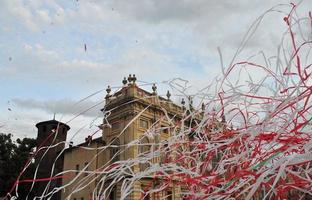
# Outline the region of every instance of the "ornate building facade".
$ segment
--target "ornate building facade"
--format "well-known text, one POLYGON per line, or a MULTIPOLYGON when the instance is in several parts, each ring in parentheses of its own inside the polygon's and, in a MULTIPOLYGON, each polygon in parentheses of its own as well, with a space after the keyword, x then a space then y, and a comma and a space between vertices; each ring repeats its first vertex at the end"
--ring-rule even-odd
MULTIPOLYGON (((170 137, 171 131, 169 119, 180 120, 185 109, 185 100, 182 101, 182 106, 178 106, 170 100, 171 93, 167 92, 167 99, 157 95, 157 89, 156 85, 152 85, 152 93, 144 90, 136 85, 136 77, 131 75, 123 80, 123 87, 119 90, 111 94, 111 88, 108 86, 105 105, 102 110, 104 114, 103 124, 99 127, 102 129, 102 138, 91 140, 86 139, 86 142, 79 145, 68 148, 64 154, 64 171, 70 174, 63 179, 63 186, 67 187, 62 193, 62 199, 72 199, 81 200, 92 199, 93 192, 100 193, 104 191, 105 187, 114 182, 108 178, 105 179, 103 188, 100 188, 99 183, 104 180, 100 173, 114 163, 122 162, 124 160, 135 159, 139 155, 150 152, 154 144, 166 140, 170 137), (152 127, 159 132, 157 137, 152 138, 144 136, 145 132, 152 127), (139 145, 129 147, 126 145, 136 140, 141 142, 139 145), (80 188, 81 184, 87 184, 89 185, 75 193, 75 188, 80 188), (88 176, 88 172, 92 172, 93 176, 88 176), (93 173, 99 171, 98 176, 93 173)), ((157 199, 167 198, 168 199, 181 199, 181 188, 177 186, 172 182, 168 189, 157 194, 149 195, 144 195, 144 190, 159 183, 152 178, 143 178, 133 184, 133 191, 127 197, 127 199, 157 199)), ((114 185, 110 191, 102 197, 109 199, 120 199, 122 183, 123 180, 118 180, 114 185)), ((160 155, 147 162, 132 166, 130 170, 134 173, 138 173, 144 170, 149 166, 148 162, 155 163, 160 163, 164 161, 160 155)))

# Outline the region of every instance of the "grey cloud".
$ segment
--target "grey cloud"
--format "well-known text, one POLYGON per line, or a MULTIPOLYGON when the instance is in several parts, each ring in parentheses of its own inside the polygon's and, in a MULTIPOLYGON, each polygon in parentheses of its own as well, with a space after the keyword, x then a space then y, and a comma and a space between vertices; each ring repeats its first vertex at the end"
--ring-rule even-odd
MULTIPOLYGON (((134 0, 126 1, 118 0, 111 2, 111 6, 121 13, 120 14, 142 22, 146 22, 152 25, 156 23, 161 23, 167 26, 182 26, 193 30, 194 34, 198 34, 202 43, 208 43, 210 49, 215 51, 217 46, 222 46, 226 48, 235 48, 239 47, 240 43, 248 29, 256 18, 271 8, 275 6, 277 11, 282 11, 282 13, 274 11, 267 14, 257 30, 255 36, 246 44, 246 48, 255 49, 255 51, 264 50, 270 50, 276 46, 280 40, 279 36, 288 28, 284 26, 283 17, 290 11, 291 7, 290 2, 299 3, 300 0, 293 1, 287 0, 269 0, 265 1, 257 0, 252 1, 246 0, 239 0, 235 1, 229 0, 208 0, 210 1, 202 0, 173 0, 169 1, 165 0, 144 0, 139 3, 134 0)), ((309 0, 304 0, 300 6, 305 10, 309 9, 309 0)))
POLYGON ((40 109, 52 114, 54 113, 63 115, 77 115, 80 113, 85 116, 94 117, 100 116, 101 114, 100 109, 104 106, 104 102, 98 101, 86 100, 82 102, 76 103, 78 102, 70 99, 52 100, 50 100, 42 101, 34 99, 22 99, 16 98, 11 101, 16 105, 23 108, 28 109, 40 109))
POLYGON ((255 4, 245 0, 241 1, 235 1, 227 0, 223 1, 215 0, 199 0, 195 1, 191 0, 170 0, 172 1, 164 0, 144 0, 139 3, 136 0, 124 1, 118 0, 120 1, 112 1, 111 4, 112 7, 116 8, 116 10, 133 17, 139 20, 154 22, 160 22, 168 20, 174 20, 189 21, 196 20, 203 17, 212 17, 211 19, 206 18, 213 21, 218 19, 213 16, 220 18, 222 13, 227 15, 233 12, 239 12, 253 7, 255 4))

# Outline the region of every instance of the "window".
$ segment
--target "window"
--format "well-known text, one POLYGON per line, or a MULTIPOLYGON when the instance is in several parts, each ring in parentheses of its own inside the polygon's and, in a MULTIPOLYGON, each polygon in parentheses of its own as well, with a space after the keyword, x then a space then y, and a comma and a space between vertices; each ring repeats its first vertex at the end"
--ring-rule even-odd
POLYGON ((196 135, 196 132, 195 131, 191 131, 188 135, 189 140, 193 141, 196 135))
POLYGON ((79 172, 79 164, 77 164, 76 167, 76 176, 79 172))
POLYGON ((109 200, 114 200, 115 198, 114 199, 115 195, 114 192, 116 191, 111 191, 110 195, 109 196, 109 200))
POLYGON ((85 166, 86 167, 85 171, 85 176, 87 176, 88 175, 89 167, 87 167, 86 166, 88 166, 89 163, 87 162, 85 162, 85 166))
POLYGON ((110 158, 112 158, 112 162, 116 162, 116 161, 120 160, 120 151, 119 153, 120 147, 120 142, 118 138, 114 138, 112 144, 110 148, 110 158))
POLYGON ((150 195, 148 194, 144 194, 145 196, 144 195, 144 200, 150 200, 150 195))
MULTIPOLYGON (((142 154, 146 154, 150 152, 151 150, 151 146, 147 137, 146 136, 142 138, 141 139, 139 149, 139 153, 142 154)), ((140 163, 140 165, 139 166, 141 171, 143 171, 150 166, 149 165, 148 161, 147 160, 145 163, 140 163)))
POLYGON ((172 200, 173 199, 172 196, 172 191, 167 191, 167 195, 166 199, 168 200, 172 200))
POLYGON ((115 200, 116 198, 116 186, 114 186, 111 191, 109 195, 109 200, 115 200))
POLYGON ((169 133, 168 129, 170 128, 163 126, 161 126, 162 133, 168 134, 169 133))
POLYGON ((140 119, 140 125, 139 123, 140 127, 140 128, 147 129, 148 129, 148 121, 143 119, 140 119))
POLYGON ((164 163, 168 162, 169 157, 170 155, 168 147, 168 141, 165 140, 163 143, 163 148, 164 148, 162 152, 161 150, 161 158, 160 158, 162 163, 164 163))
POLYGON ((153 148, 154 146, 153 150, 155 151, 158 151, 160 147, 160 143, 161 145, 160 140, 160 134, 159 136, 158 134, 154 136, 154 145, 153 148))
POLYGON ((147 137, 146 136, 142 138, 140 142, 141 146, 140 144, 140 148, 139 152, 142 153, 149 153, 151 148, 150 147, 149 141, 147 137))

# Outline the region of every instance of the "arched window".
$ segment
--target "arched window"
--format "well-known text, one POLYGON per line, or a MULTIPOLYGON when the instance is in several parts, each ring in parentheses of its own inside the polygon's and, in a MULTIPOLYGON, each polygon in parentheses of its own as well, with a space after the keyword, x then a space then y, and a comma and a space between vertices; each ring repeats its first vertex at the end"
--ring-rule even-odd
POLYGON ((160 147, 161 149, 160 148, 161 153, 160 156, 160 161, 161 163, 165 163, 168 162, 169 157, 170 155, 170 151, 168 147, 168 142, 169 141, 165 140, 162 142, 162 146, 160 147))
MULTIPOLYGON (((145 136, 141 138, 140 143, 139 150, 139 154, 146 154, 150 153, 151 149, 151 145, 148 138, 145 136)), ((149 166, 149 164, 147 160, 145 163, 141 163, 140 166, 140 170, 143 171, 149 166)))
POLYGON ((110 149, 110 157, 112 160, 112 162, 115 162, 120 160, 120 142, 118 138, 114 138, 112 141, 110 149))

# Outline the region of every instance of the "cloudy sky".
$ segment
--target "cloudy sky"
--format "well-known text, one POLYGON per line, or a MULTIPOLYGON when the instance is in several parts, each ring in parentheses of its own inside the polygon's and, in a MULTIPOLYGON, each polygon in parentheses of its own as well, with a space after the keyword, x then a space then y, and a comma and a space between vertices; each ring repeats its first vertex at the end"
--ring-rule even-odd
MULTIPOLYGON (((275 5, 274 11, 267 13, 263 18, 257 30, 236 59, 239 60, 263 50, 269 55, 273 54, 286 28, 283 18, 290 9, 289 0, 134 0, 34 0, 1 0, 0 17, 0 132, 12 132, 16 137, 25 136, 34 137, 37 131, 34 125, 40 121, 52 119, 54 112, 58 118, 72 126, 72 135, 84 124, 84 134, 92 132, 98 120, 100 105, 72 120, 75 115, 103 100, 107 85, 120 87, 122 78, 130 73, 136 75, 141 83, 158 83, 178 78, 188 80, 194 91, 199 90, 220 74, 220 61, 217 49, 219 46, 223 56, 224 66, 229 65, 245 34, 256 19, 275 5), (76 102, 96 92, 96 94, 82 102, 76 102)), ((306 15, 312 8, 312 0, 303 0, 300 5, 301 14, 306 15)), ((160 89, 169 85, 159 84, 160 89)))

